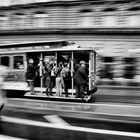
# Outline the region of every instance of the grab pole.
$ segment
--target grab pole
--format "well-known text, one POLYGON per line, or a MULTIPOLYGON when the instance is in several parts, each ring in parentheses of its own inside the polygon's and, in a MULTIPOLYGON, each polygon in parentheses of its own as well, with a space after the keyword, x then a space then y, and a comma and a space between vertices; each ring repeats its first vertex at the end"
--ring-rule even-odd
POLYGON ((42 66, 42 61, 43 57, 41 52, 40 57, 40 67, 39 65, 40 69, 40 75, 41 79, 40 77, 41 89, 41 95, 43 92, 43 83, 42 70, 43 69, 42 66))

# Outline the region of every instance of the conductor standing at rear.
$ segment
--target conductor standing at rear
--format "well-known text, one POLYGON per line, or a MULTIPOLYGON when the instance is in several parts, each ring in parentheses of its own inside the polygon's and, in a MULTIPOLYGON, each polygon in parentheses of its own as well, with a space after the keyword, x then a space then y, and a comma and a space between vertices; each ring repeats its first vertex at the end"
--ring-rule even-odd
POLYGON ((88 80, 88 76, 86 72, 86 65, 85 61, 80 61, 80 66, 77 71, 74 77, 75 81, 76 89, 76 97, 79 98, 84 98, 84 93, 87 87, 88 80))

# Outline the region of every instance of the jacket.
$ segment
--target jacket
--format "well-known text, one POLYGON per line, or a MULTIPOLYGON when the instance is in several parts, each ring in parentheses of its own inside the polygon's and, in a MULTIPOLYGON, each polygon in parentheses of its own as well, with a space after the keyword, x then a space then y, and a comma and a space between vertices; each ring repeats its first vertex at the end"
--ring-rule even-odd
POLYGON ((88 76, 86 72, 85 67, 81 66, 80 66, 77 71, 74 77, 75 83, 76 85, 87 84, 88 80, 88 76))
POLYGON ((28 64, 27 68, 26 77, 27 80, 34 80, 34 79, 36 75, 36 71, 38 67, 39 66, 36 67, 32 64, 28 64))

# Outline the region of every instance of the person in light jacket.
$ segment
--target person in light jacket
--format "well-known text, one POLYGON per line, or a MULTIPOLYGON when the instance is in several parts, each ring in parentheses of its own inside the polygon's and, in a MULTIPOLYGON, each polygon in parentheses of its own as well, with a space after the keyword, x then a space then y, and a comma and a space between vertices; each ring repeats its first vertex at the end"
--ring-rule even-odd
POLYGON ((66 61, 64 64, 64 68, 62 70, 62 80, 63 84, 62 82, 65 94, 66 97, 68 97, 68 88, 70 88, 71 82, 71 75, 69 65, 66 61))
POLYGON ((63 83, 62 76, 62 72, 61 72, 63 67, 63 63, 61 62, 59 62, 58 66, 55 71, 56 79, 56 96, 61 96, 62 94, 62 89, 63 83))

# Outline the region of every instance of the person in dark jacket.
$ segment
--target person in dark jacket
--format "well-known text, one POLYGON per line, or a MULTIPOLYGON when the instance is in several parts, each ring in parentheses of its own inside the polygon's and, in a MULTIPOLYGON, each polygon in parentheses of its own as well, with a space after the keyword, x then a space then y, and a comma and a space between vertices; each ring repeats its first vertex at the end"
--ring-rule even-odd
POLYGON ((33 59, 29 59, 28 62, 27 66, 26 79, 28 83, 30 88, 31 94, 34 94, 34 82, 36 75, 36 70, 38 69, 38 65, 36 68, 34 65, 34 60, 33 59))
POLYGON ((84 93, 86 89, 88 81, 88 76, 86 72, 86 65, 85 61, 80 61, 80 66, 77 71, 74 77, 76 88, 76 98, 84 98, 84 93))
POLYGON ((45 65, 45 69, 44 67, 45 71, 44 75, 45 81, 46 90, 46 94, 47 96, 51 95, 52 90, 51 81, 51 72, 52 68, 51 64, 47 63, 45 65), (49 89, 49 93, 48 91, 49 89))

